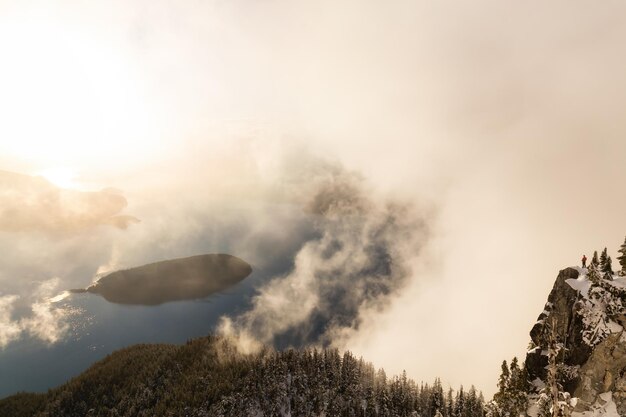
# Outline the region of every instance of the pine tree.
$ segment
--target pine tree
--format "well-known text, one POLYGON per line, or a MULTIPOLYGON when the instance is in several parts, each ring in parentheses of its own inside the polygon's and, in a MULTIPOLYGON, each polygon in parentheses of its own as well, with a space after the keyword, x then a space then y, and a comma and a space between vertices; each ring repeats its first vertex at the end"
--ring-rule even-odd
POLYGON ((438 377, 435 381, 431 391, 429 402, 429 412, 431 416, 434 416, 437 410, 442 410, 444 405, 444 400, 443 391, 440 379, 438 377))
POLYGON ((454 413, 454 404, 453 389, 450 387, 448 391, 446 396, 445 411, 444 413, 445 417, 453 417, 454 413))
POLYGON ((464 393, 463 386, 462 385, 457 393, 457 394, 455 402, 454 411, 454 417, 464 417, 465 415, 466 403, 466 398, 464 393))
POLYGON ((506 360, 502 361, 501 370, 502 371, 498 382, 499 394, 504 395, 509 385, 510 381, 510 372, 509 367, 506 360))
POLYGON ((485 400, 482 391, 479 391, 478 401, 480 408, 480 409, 479 413, 480 417, 484 417, 485 415, 485 400))
POLYGON ((608 256, 606 261, 605 266, 602 272, 604 273, 605 278, 612 279, 613 273, 614 273, 612 267, 612 260, 610 256, 608 256))
POLYGON ((626 237, 625 240, 618 251, 621 255, 617 257, 621 267, 621 269, 618 273, 622 276, 626 276, 626 237))
POLYGON ((601 254, 599 268, 601 272, 605 272, 603 271, 605 270, 608 257, 607 248, 605 247, 601 254))
POLYGON ((529 380, 528 371, 524 363, 522 363, 521 368, 520 377, 519 375, 518 383, 516 387, 517 390, 526 393, 528 393, 530 389, 530 384, 529 380))
POLYGON ((478 399, 476 390, 474 386, 472 385, 469 390, 467 395, 465 415, 467 417, 480 417, 479 413, 481 408, 478 403, 478 399))
POLYGON ((525 411, 527 403, 527 379, 525 369, 519 367, 517 357, 514 357, 511 362, 510 369, 510 382, 508 388, 508 392, 506 408, 512 416, 516 416, 525 411))
POLYGON ((547 326, 546 330, 549 338, 548 343, 548 350, 547 383, 546 388, 549 400, 551 417, 560 417, 564 415, 568 415, 571 411, 568 400, 569 393, 563 391, 558 376, 559 363, 558 363, 560 354, 564 346, 559 340, 556 327, 556 321, 554 320, 546 322, 547 326))
POLYGON ((599 265, 598 252, 596 251, 595 250, 591 261, 591 265, 597 268, 599 265))
POLYGON ((593 265, 591 265, 588 270, 587 275, 588 279, 593 283, 598 283, 600 278, 600 275, 597 268, 593 265))
POLYGON ((601 255, 600 260, 600 271, 604 276, 607 279, 612 279, 613 272, 612 267, 612 261, 610 256, 608 255, 607 248, 604 248, 601 255))
POLYGON ((495 417, 506 416, 507 414, 510 394, 509 389, 511 376, 509 367, 506 360, 503 360, 501 367, 501 374, 498 381, 498 392, 493 396, 491 415, 495 417))
POLYGON ((515 357, 511 360, 510 369, 510 377, 509 390, 513 390, 516 389, 519 383, 519 380, 521 376, 521 370, 520 370, 517 357, 515 357))

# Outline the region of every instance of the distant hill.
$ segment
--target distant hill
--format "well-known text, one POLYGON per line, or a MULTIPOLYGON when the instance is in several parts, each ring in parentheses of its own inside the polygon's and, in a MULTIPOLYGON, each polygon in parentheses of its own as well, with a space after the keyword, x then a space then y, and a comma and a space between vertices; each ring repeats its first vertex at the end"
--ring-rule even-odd
POLYGON ((221 337, 210 336, 189 341, 184 345, 138 345, 115 352, 67 383, 44 394, 22 393, 0 400, 0 417, 37 416, 41 417, 106 416, 355 416, 411 416, 434 417, 439 409, 443 416, 483 417, 483 396, 472 388, 467 391, 444 390, 439 379, 432 384, 417 384, 404 375, 388 378, 383 370, 376 371, 372 365, 348 352, 341 354, 336 350, 287 350, 279 353, 269 349, 250 355, 240 355, 231 343, 221 337))

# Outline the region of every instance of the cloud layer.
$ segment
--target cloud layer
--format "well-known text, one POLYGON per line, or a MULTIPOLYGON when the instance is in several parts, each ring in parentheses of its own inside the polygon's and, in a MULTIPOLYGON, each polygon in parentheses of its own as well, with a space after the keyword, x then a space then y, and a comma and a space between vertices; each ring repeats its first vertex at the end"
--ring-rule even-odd
MULTIPOLYGON (((470 1, 276 1, 231 1, 180 3, 153 1, 94 3, 14 3, 0 12, 0 46, 6 57, 0 71, 0 109, 2 113, 0 162, 4 168, 27 173, 68 166, 100 186, 124 188, 132 213, 142 219, 141 227, 130 227, 122 238, 113 227, 58 240, 25 234, 0 234, 0 282, 6 294, 24 294, 27 283, 59 275, 73 287, 89 284, 98 266, 120 268, 217 248, 230 250, 253 264, 282 271, 273 283, 293 283, 295 295, 312 285, 306 274, 326 277, 324 287, 333 288, 331 261, 351 253, 372 253, 350 235, 385 228, 386 194, 414 203, 428 201, 441 210, 429 226, 429 244, 415 264, 405 258, 418 278, 404 281, 400 272, 381 281, 406 286, 398 298, 383 296, 390 308, 368 316, 372 326, 348 338, 346 346, 391 370, 430 380, 437 376, 454 385, 474 383, 488 394, 494 389, 501 359, 524 353, 529 331, 559 268, 579 261, 581 253, 623 242, 626 201, 621 190, 626 180, 623 157, 626 153, 626 57, 621 51, 626 35, 626 4, 613 0, 598 4, 585 1, 523 2, 484 0, 470 1), (295 154, 280 157, 283 146, 296 138, 330 161, 337 178, 354 169, 384 196, 360 188, 352 207, 365 203, 364 214, 351 225, 339 224, 321 210, 313 223, 300 211, 316 194, 310 183, 328 168, 295 154), (335 234, 346 249, 333 246, 335 234)), ((284 303, 263 290, 257 301, 264 335, 286 343, 328 339, 331 326, 272 327, 272 307, 284 303)), ((336 310, 340 329, 364 328, 352 312, 369 297, 356 288, 357 302, 339 296, 348 311, 336 310)), ((314 323, 318 306, 328 302, 320 292, 302 304, 314 323)), ((231 320, 232 329, 253 329, 246 315, 231 320)), ((357 257, 344 263, 356 270, 368 267, 357 257)), ((361 283, 361 275, 353 271, 346 275, 361 283)), ((340 196, 343 185, 329 194, 340 196)))
POLYGON ((36 177, 4 171, 0 171, 0 231, 15 232, 33 232, 57 234, 69 234, 100 225, 112 225, 119 228, 124 229, 131 223, 136 223, 137 219, 131 216, 118 214, 127 206, 127 201, 123 196, 112 190, 106 190, 95 192, 85 192, 60 188, 41 177, 36 177))
POLYGON ((427 224, 412 205, 376 198, 358 175, 322 161, 299 186, 301 197, 305 195, 305 211, 314 217, 317 236, 305 242, 295 256, 294 267, 288 274, 275 278, 260 288, 250 310, 234 318, 224 317, 221 327, 223 333, 241 338, 246 345, 252 340, 276 346, 342 345, 352 332, 357 332, 370 324, 363 321, 363 316, 371 311, 382 312, 407 284, 411 277, 410 260, 420 255, 420 249, 427 244, 427 224))
POLYGON ((19 295, 0 295, 0 349, 5 347, 10 343, 26 336, 37 339, 47 344, 52 344, 64 339, 71 327, 70 323, 72 319, 80 315, 81 311, 62 302, 68 293, 59 292, 60 278, 53 278, 39 284, 35 289, 33 294, 26 296, 26 298, 35 301, 23 303, 19 295), (14 316, 15 310, 19 308, 29 310, 18 318, 14 316))

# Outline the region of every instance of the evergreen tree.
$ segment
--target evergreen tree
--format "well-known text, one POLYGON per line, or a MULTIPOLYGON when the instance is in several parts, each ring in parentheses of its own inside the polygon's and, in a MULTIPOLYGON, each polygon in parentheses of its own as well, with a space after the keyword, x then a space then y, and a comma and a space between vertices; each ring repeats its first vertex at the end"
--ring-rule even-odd
POLYGON ((455 402, 454 411, 454 417, 465 417, 466 399, 463 389, 462 385, 457 393, 457 394, 455 402))
POLYGON ((528 375, 528 371, 524 363, 522 363, 520 372, 515 389, 521 392, 528 393, 531 387, 528 375))
POLYGON ((599 282, 600 276, 599 268, 600 268, 599 264, 596 264, 592 263, 589 267, 588 269, 587 276, 590 281, 597 284, 599 282))
POLYGON ((518 386, 519 384, 519 380, 521 376, 521 370, 520 370, 517 357, 514 357, 511 362, 510 367, 510 377, 508 389, 511 391, 515 390, 518 386))
POLYGON ((596 251, 595 250, 591 261, 591 265, 596 267, 596 269, 599 265, 598 252, 596 251))
POLYGON ((429 402, 429 415, 434 416, 437 410, 442 410, 444 406, 444 400, 443 391, 440 379, 438 377, 435 381, 431 391, 429 402))
POLYGON ((555 319, 546 322, 546 329, 548 336, 548 350, 547 383, 543 393, 547 397, 549 406, 550 414, 553 417, 560 417, 564 415, 570 415, 571 411, 569 403, 569 393, 564 391, 559 378, 559 359, 561 351, 564 349, 563 343, 559 341, 557 332, 555 319))
POLYGON ((454 392, 451 388, 445 396, 439 378, 430 386, 424 383, 420 388, 404 373, 388 379, 383 370, 376 372, 373 366, 347 352, 341 356, 336 349, 316 350, 312 349, 277 351, 266 348, 255 354, 241 355, 224 339, 208 337, 191 341, 183 346, 157 345, 142 345, 117 352, 97 364, 85 373, 62 386, 42 394, 30 395, 24 394, 0 401, 0 416, 20 416, 147 415, 183 415, 203 417, 214 416, 286 415, 301 416, 381 417, 386 416, 404 417, 416 415, 432 417, 440 413, 442 417, 483 417, 483 400, 473 387, 466 393, 461 389, 454 402, 454 392))
POLYGON ((498 392, 499 394, 504 395, 509 385, 510 381, 510 372, 509 367, 506 360, 505 359, 502 363, 501 368, 501 374, 497 385, 499 390, 498 392))
POLYGON ((424 416, 429 416, 428 411, 429 413, 429 404, 430 394, 431 390, 429 385, 427 383, 421 385, 419 397, 419 412, 424 416))
POLYGON ((450 387, 447 392, 446 397, 444 411, 444 413, 443 413, 445 417, 453 417, 454 409, 454 393, 452 388, 450 387))
POLYGON ((390 404, 390 400, 388 391, 387 387, 388 387, 387 377, 385 372, 381 367, 377 373, 375 388, 375 394, 377 405, 378 415, 386 415, 391 411, 389 410, 390 404))
POLYGON ((626 276, 626 237, 625 240, 618 251, 621 255, 617 258, 620 264, 621 268, 619 272, 620 276, 626 276))
POLYGON ((599 268, 601 272, 605 272, 606 265, 608 257, 607 248, 605 247, 601 254, 599 268))
POLYGON ((612 260, 610 256, 608 256, 606 261, 604 270, 602 271, 604 274, 605 278, 610 279, 612 279, 614 272, 612 268, 612 260))
POLYGON ((478 400, 480 407, 480 417, 484 417, 486 408, 485 401, 482 391, 479 392, 478 400))
POLYGON ((511 361, 510 366, 506 366, 506 361, 503 362, 501 375, 498 384, 499 391, 494 396, 492 403, 490 403, 487 410, 490 417, 497 417, 516 416, 525 412, 527 404, 527 399, 528 385, 526 372, 523 365, 520 367, 517 357, 514 357, 511 361))
POLYGON ((477 393, 475 387, 472 385, 469 390, 467 396, 466 403, 466 407, 464 415, 466 417, 480 417, 479 413, 480 407, 479 409, 478 398, 477 393))
POLYGON ((610 256, 609 256, 607 252, 607 248, 605 248, 602 252, 600 259, 600 271, 606 279, 612 279, 613 272, 612 267, 612 260, 610 256))
POLYGON ((506 407, 511 416, 517 416, 525 412, 527 405, 527 391, 528 391, 525 367, 520 368, 518 364, 518 359, 514 356, 510 366, 510 373, 511 375, 508 389, 507 402, 506 407))

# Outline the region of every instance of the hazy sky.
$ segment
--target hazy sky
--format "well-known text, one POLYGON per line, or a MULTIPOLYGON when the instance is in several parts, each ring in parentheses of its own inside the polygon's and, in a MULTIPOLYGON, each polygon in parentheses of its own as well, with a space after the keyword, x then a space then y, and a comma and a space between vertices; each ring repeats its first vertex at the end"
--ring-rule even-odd
MULTIPOLYGON (((36 281, 45 293, 77 283, 80 273, 156 260, 163 254, 186 256, 185 236, 208 234, 213 241, 229 237, 211 235, 213 224, 197 215, 208 211, 227 228, 249 229, 248 240, 229 244, 252 263, 262 263, 265 252, 301 244, 310 230, 286 211, 267 208, 240 224, 233 212, 258 203, 307 208, 307 201, 333 184, 350 189, 361 220, 337 230, 336 218, 323 215, 316 233, 352 246, 353 232, 380 231, 379 223, 402 212, 386 210, 387 202, 401 202, 410 232, 394 239, 386 228, 381 242, 406 264, 384 304, 356 303, 362 325, 338 336, 335 342, 396 373, 405 368, 414 379, 431 381, 437 375, 452 386, 474 384, 490 395, 495 388, 501 360, 524 355, 532 326, 560 269, 607 245, 613 255, 626 234, 626 54, 626 4, 620 1, 528 1, 246 1, 144 2, 0 1, 0 170, 43 176, 63 188, 123 195, 128 206, 105 215, 133 215, 142 221, 126 229, 87 226, 77 235, 0 229, 0 247, 12 256, 0 259, 0 344, 25 329, 34 334, 50 327, 12 321, 9 307, 36 281), (262 244, 269 235, 277 245, 262 244)), ((303 283, 305 257, 330 245, 322 239, 303 249, 293 273, 285 279, 303 283)), ((31 300, 33 316, 46 324, 60 318, 36 297, 31 300)), ((72 216, 87 208, 62 200, 72 216)), ((10 198, 5 184, 0 198, 10 198)))

